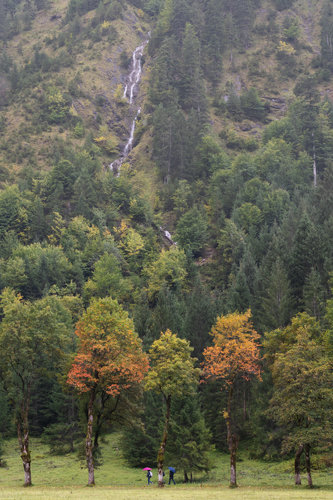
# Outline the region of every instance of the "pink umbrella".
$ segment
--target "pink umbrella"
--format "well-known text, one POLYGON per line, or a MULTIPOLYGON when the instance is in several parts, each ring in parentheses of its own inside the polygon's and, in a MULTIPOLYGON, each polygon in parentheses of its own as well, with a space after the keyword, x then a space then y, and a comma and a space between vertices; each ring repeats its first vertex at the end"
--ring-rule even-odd
POLYGON ((147 470, 145 471, 151 470, 153 470, 149 467, 146 467, 141 470, 147 470))

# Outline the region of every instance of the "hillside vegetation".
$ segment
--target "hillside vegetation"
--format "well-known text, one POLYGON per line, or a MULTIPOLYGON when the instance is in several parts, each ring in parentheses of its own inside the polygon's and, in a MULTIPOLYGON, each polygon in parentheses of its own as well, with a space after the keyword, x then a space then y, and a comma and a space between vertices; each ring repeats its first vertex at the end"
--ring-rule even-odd
POLYGON ((236 454, 239 442, 245 442, 251 458, 267 460, 295 457, 296 484, 304 466, 311 486, 311 455, 320 470, 333 465, 332 444, 333 401, 332 380, 333 313, 332 285, 333 255, 333 1, 325 0, 0 0, 0 286, 1 290, 0 363, 0 434, 6 439, 18 433, 23 464, 30 465, 29 433, 47 443, 52 453, 86 453, 97 466, 101 459, 100 443, 104 434, 119 427, 124 431, 121 446, 129 466, 154 465, 163 434, 159 464, 161 474, 164 456, 182 471, 185 481, 212 468, 212 446, 230 453, 236 483, 236 454), (133 70, 133 52, 142 44, 141 73, 130 104, 125 88, 133 70), (152 370, 142 385, 148 366, 145 352, 150 356, 152 370), (188 387, 180 389, 180 380, 191 380, 188 387), (198 366, 205 378, 198 384, 198 366), (82 444, 87 431, 86 449, 82 444))

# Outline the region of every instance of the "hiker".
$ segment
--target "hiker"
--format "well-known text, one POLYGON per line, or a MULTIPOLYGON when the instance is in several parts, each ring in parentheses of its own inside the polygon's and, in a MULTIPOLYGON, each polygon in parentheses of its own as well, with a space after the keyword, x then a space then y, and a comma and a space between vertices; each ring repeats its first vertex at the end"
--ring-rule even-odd
POLYGON ((170 468, 169 466, 169 483, 168 483, 170 486, 170 482, 173 481, 174 485, 176 484, 174 478, 175 469, 174 468, 170 468))
POLYGON ((151 484, 152 484, 151 478, 153 474, 151 470, 149 470, 147 471, 148 485, 151 484))

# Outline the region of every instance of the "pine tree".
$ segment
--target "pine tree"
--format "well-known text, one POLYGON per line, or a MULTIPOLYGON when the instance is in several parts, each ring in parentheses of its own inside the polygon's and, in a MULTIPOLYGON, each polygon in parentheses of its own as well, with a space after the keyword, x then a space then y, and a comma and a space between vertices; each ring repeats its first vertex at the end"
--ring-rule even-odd
POLYGON ((176 177, 181 176, 184 170, 184 151, 183 142, 186 130, 186 126, 184 118, 180 110, 177 109, 177 106, 171 103, 169 106, 165 107, 161 104, 157 107, 153 116, 153 156, 160 170, 164 182, 168 183, 176 177))
POLYGON ((173 0, 173 5, 171 17, 170 22, 171 34, 174 34, 178 41, 180 41, 183 39, 186 28, 187 23, 191 22, 192 13, 191 15, 192 10, 188 0, 173 0))
POLYGON ((310 273, 312 268, 315 264, 319 257, 316 253, 317 242, 315 229, 312 224, 307 214, 304 214, 301 218, 298 224, 291 254, 291 264, 289 270, 289 274, 294 296, 299 302, 302 300, 303 288, 307 277, 310 273))
POLYGON ((324 312, 325 308, 325 291, 322 282, 320 274, 313 267, 310 272, 305 281, 303 292, 304 308, 307 313, 312 316, 319 320, 323 317, 324 312))
POLYGON ((278 258, 274 263, 268 275, 265 280, 265 284, 262 293, 261 306, 262 314, 261 320, 264 329, 269 330, 283 327, 288 323, 292 309, 293 303, 290 286, 286 270, 280 258, 278 258))
POLYGON ((320 21, 322 29, 321 32, 321 61, 323 66, 327 68, 331 71, 333 70, 332 58, 333 52, 333 14, 331 2, 327 1, 324 2, 321 14, 321 21, 320 21))
POLYGON ((200 473, 209 471, 211 465, 209 456, 209 452, 212 448, 211 444, 211 435, 205 423, 199 404, 198 397, 192 396, 180 401, 176 400, 173 404, 173 417, 171 417, 168 444, 166 451, 166 461, 171 464, 178 470, 182 470, 184 475, 184 482, 193 481, 193 473, 198 472, 200 473))
POLYGON ((195 357, 200 358, 202 357, 202 353, 209 340, 209 333, 217 314, 217 306, 214 300, 210 295, 209 290, 201 282, 199 276, 195 282, 193 291, 187 295, 186 302, 186 312, 184 320, 184 335, 190 342, 193 347, 193 353, 195 357))
POLYGON ((221 4, 219 0, 209 0, 204 11, 205 17, 205 23, 203 36, 204 40, 203 53, 204 51, 203 65, 206 77, 212 82, 213 86, 216 86, 221 75, 222 65, 222 55, 224 47, 224 22, 223 17, 221 14, 221 4))
POLYGON ((165 106, 170 105, 170 101, 177 103, 177 95, 174 91, 175 83, 178 79, 178 66, 177 64, 179 56, 177 53, 177 44, 174 38, 169 37, 164 40, 159 49, 158 54, 152 68, 149 89, 148 91, 150 100, 155 106, 161 104, 165 106))

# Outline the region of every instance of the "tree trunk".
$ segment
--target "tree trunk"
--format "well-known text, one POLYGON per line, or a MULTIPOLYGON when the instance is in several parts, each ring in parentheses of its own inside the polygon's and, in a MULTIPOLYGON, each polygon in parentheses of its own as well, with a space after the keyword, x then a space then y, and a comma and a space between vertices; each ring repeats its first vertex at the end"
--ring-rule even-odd
POLYGON ((75 420, 74 397, 72 395, 71 397, 71 404, 69 405, 68 416, 68 420, 70 423, 70 432, 69 436, 70 442, 70 452, 74 452, 74 437, 76 424, 75 420))
POLYGON ((295 465, 294 463, 295 471, 295 485, 301 485, 300 466, 300 458, 302 454, 304 447, 304 446, 302 443, 298 448, 295 455, 295 465))
POLYGON ((236 456, 238 445, 238 439, 237 435, 233 432, 232 428, 231 415, 231 405, 233 393, 233 389, 231 385, 230 387, 228 396, 227 411, 225 416, 227 428, 227 441, 230 454, 230 487, 237 487, 236 474, 236 456))
POLYGON ((314 135, 312 131, 313 149, 313 183, 315 188, 317 185, 317 173, 316 156, 316 152, 315 148, 314 135))
POLYGON ((162 440, 158 454, 157 458, 158 468, 158 487, 163 487, 164 485, 163 476, 163 472, 164 458, 167 439, 170 415, 171 401, 171 395, 169 395, 165 398, 166 404, 166 416, 165 423, 162 440))
POLYGON ((310 452, 310 445, 305 445, 305 454, 306 468, 308 484, 308 487, 313 488, 313 486, 311 474, 310 452))
POLYGON ((29 447, 29 427, 28 423, 29 403, 29 396, 27 399, 22 401, 20 414, 17 421, 17 428, 18 438, 23 465, 25 478, 24 481, 24 488, 32 485, 31 477, 31 457, 29 447))
POLYGON ((102 423, 101 414, 99 413, 96 420, 95 426, 94 441, 93 448, 98 448, 99 446, 99 439, 102 426, 102 423))
MULTIPOLYGON (((105 411, 106 405, 109 399, 110 399, 110 395, 102 391, 100 398, 100 408, 98 412, 95 411, 95 426, 94 443, 93 448, 96 449, 99 447, 99 439, 102 432, 102 428, 105 420, 105 411)), ((117 408, 120 397, 119 394, 116 398, 115 407, 111 410, 110 410, 111 415, 117 408)))
POLYGON ((236 476, 236 462, 237 442, 237 437, 233 434, 231 434, 231 436, 228 441, 229 441, 230 461, 230 487, 237 487, 236 476))
POLYGON ((187 483, 189 482, 189 479, 186 471, 184 471, 184 482, 187 483))
POLYGON ((87 424, 86 447, 86 457, 88 472, 88 486, 95 486, 94 473, 93 449, 93 443, 92 439, 93 433, 93 409, 95 398, 95 389, 92 389, 88 406, 88 420, 87 424))

